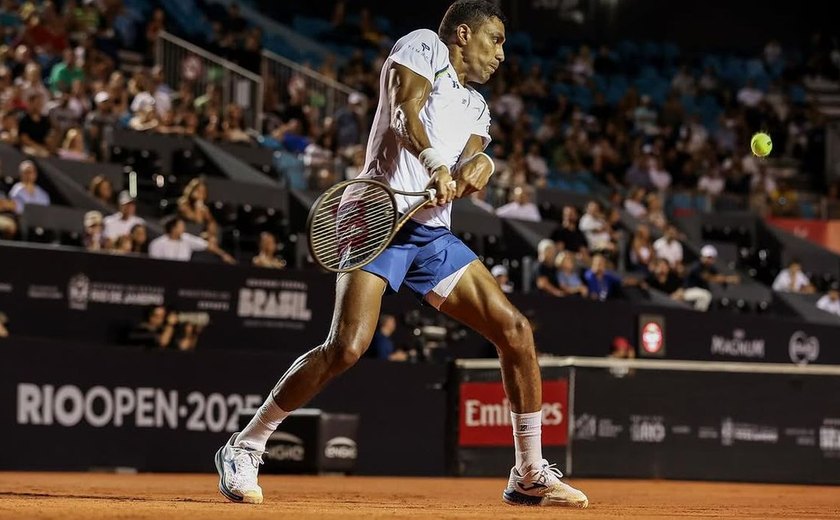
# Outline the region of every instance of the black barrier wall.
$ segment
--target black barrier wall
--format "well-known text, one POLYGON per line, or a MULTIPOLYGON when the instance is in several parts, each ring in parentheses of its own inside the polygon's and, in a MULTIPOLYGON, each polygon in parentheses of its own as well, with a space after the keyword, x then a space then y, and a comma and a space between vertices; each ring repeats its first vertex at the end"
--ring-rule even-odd
MULTIPOLYGON (((183 313, 183 317, 208 323, 199 340, 199 348, 268 349, 299 354, 322 342, 328 329, 334 298, 334 276, 311 271, 282 271, 197 262, 175 262, 136 257, 121 257, 64 249, 11 246, 0 246, 0 309, 10 317, 8 327, 15 336, 58 338, 97 343, 120 343, 127 328, 141 320, 144 306, 162 303, 183 313)), ((770 362, 796 364, 840 364, 840 327, 774 316, 744 315, 722 312, 703 313, 624 301, 599 302, 515 293, 510 299, 533 320, 538 350, 555 355, 606 356, 615 337, 623 336, 639 349, 641 345, 639 316, 646 315, 661 319, 666 359, 770 362)), ((385 296, 382 311, 396 314, 402 322, 397 333, 400 344, 410 342, 413 326, 405 325, 403 317, 421 308, 421 314, 431 319, 438 313, 423 306, 412 295, 385 296)), ((477 335, 469 332, 462 340, 450 342, 449 357, 495 356, 493 348, 477 335)))
MULTIPOLYGON (((101 348, 8 339, 0 341, 3 357, 0 367, 0 429, 6 449, 0 456, 0 470, 86 470, 92 468, 132 467, 142 471, 214 471, 213 454, 263 401, 264 397, 293 360, 289 355, 265 353, 211 351, 186 353, 142 350, 122 347, 101 348)), ((355 473, 377 475, 438 475, 444 473, 444 371, 441 365, 416 365, 364 360, 330 385, 309 405, 327 412, 359 415, 355 473)))

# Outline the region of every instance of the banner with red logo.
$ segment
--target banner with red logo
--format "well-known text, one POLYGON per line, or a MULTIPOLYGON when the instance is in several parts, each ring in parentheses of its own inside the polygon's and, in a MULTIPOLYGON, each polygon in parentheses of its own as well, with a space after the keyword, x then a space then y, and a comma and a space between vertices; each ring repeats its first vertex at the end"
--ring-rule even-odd
POLYGON ((789 218, 768 218, 767 221, 772 225, 790 232, 799 237, 805 239, 822 246, 837 253, 840 253, 840 221, 834 220, 812 220, 789 218))
MULTIPOLYGON (((499 382, 462 382, 460 386, 459 409, 459 433, 458 442, 459 446, 513 446, 512 429, 510 417, 510 404, 504 393, 503 383, 499 382)), ((567 442, 567 429, 568 379, 551 380, 542 382, 542 442, 543 446, 565 446, 567 442)))

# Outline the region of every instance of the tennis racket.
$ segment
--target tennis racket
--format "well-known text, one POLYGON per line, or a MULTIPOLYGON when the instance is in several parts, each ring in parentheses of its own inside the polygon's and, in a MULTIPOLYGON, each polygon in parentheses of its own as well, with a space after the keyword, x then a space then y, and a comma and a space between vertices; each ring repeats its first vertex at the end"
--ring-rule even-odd
POLYGON ((382 182, 367 178, 341 182, 331 187, 318 198, 310 210, 307 223, 309 250, 313 259, 324 269, 334 272, 348 272, 356 270, 370 263, 388 246, 395 235, 411 216, 436 197, 436 192, 433 188, 422 192, 406 192, 394 189, 382 182), (397 210, 396 194, 419 199, 401 216, 397 210))

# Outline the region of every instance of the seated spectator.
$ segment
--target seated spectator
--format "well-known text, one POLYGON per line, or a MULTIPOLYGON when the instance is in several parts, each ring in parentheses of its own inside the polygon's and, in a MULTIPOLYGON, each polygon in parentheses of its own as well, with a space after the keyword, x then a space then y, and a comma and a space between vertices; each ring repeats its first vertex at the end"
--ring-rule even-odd
POLYGON ((165 349, 172 345, 178 322, 178 316, 176 312, 167 312, 167 310, 163 305, 150 307, 147 311, 144 321, 132 328, 128 334, 127 340, 130 345, 140 346, 144 347, 165 349))
POLYGON ((13 239, 17 232, 17 222, 15 216, 17 209, 17 204, 12 200, 8 199, 4 193, 0 190, 0 239, 13 239))
POLYGON ((123 235, 117 238, 117 239, 109 250, 111 253, 121 255, 129 253, 132 251, 132 240, 130 235, 123 235))
POLYGON ((118 197, 119 211, 104 218, 104 236, 112 245, 121 236, 130 234, 133 227, 138 224, 143 224, 146 222, 140 217, 136 216, 136 201, 128 191, 122 191, 118 197))
POLYGON ((107 248, 108 242, 105 238, 103 232, 103 216, 101 212, 93 210, 85 213, 84 220, 84 229, 83 246, 88 251, 100 251, 107 248))
POLYGON ((145 224, 135 224, 131 229, 129 236, 131 240, 131 252, 139 254, 148 254, 148 234, 145 224))
POLYGON ((204 181, 199 178, 193 178, 184 189, 182 196, 178 200, 178 215, 186 221, 198 224, 203 226, 203 236, 209 236, 213 237, 217 236, 218 226, 216 221, 207 205, 208 195, 207 187, 204 181))
POLYGON ((67 130, 61 147, 58 151, 58 156, 63 159, 92 162, 93 158, 87 153, 81 131, 76 128, 71 128, 67 130))
POLYGON ((495 264, 491 270, 491 274, 495 279, 504 293, 509 294, 513 292, 513 285, 510 283, 508 269, 504 265, 500 264, 495 264))
POLYGON ((834 281, 829 287, 828 292, 819 299, 816 305, 818 309, 840 316, 840 283, 834 281))
POLYGON ((639 224, 632 238, 628 255, 630 269, 637 271, 648 272, 648 265, 653 257, 653 247, 651 243, 650 231, 647 225, 639 224))
POLYGON ((537 205, 530 201, 530 195, 528 187, 517 186, 512 190, 511 202, 500 207, 496 211, 496 215, 503 218, 510 218, 529 221, 538 222, 542 220, 537 205))
POLYGON ((37 176, 37 170, 33 161, 25 160, 19 164, 19 174, 20 180, 9 190, 9 198, 13 200, 17 205, 16 213, 23 214, 24 206, 28 204, 35 205, 49 206, 51 202, 49 194, 42 188, 36 184, 37 176))
POLYGON ((5 313, 0 312, 0 339, 9 337, 9 332, 6 326, 8 319, 5 313))
POLYGON ((175 112, 172 110, 166 110, 160 117, 160 121, 158 125, 154 130, 155 132, 163 134, 174 134, 179 135, 185 133, 185 128, 176 121, 175 112))
POLYGON ((252 262, 254 266, 268 268, 282 269, 286 267, 286 261, 276 256, 277 250, 277 241, 274 235, 268 232, 260 232, 259 251, 257 255, 253 257, 252 262))
POLYGON ((588 245, 587 238, 578 227, 578 210, 573 206, 563 206, 561 226, 552 232, 551 239, 555 241, 556 247, 560 250, 570 251, 577 256, 580 261, 587 263, 588 255, 588 245))
POLYGON ((129 128, 136 131, 147 131, 155 129, 159 123, 155 105, 155 100, 153 96, 147 92, 142 92, 134 98, 131 104, 133 115, 128 124, 129 128))
MULTIPOLYGON (((622 278, 615 273, 606 270, 607 260, 605 256, 601 254, 595 254, 592 258, 591 268, 584 273, 584 279, 586 283, 590 298, 601 301, 604 301, 615 297, 623 284, 622 278)), ((634 283, 629 278, 627 282, 634 283)))
POLYGON ((615 251, 615 245, 613 242, 613 232, 603 214, 599 203, 595 200, 588 202, 585 214, 581 218, 579 224, 579 229, 585 236, 587 240, 589 250, 596 253, 611 252, 615 251))
POLYGON ((633 217, 639 219, 644 219, 647 215, 647 209, 644 203, 646 193, 644 189, 639 187, 631 188, 630 195, 624 200, 623 205, 624 209, 633 217))
POLYGON ((246 130, 242 108, 238 105, 233 103, 228 105, 222 125, 222 139, 231 142, 247 143, 251 142, 251 138, 246 130))
POLYGON ((378 327, 373 337, 369 348, 365 355, 368 357, 382 360, 397 361, 407 361, 407 355, 404 351, 396 349, 394 342, 391 338, 396 329, 397 321, 393 315, 387 314, 383 314, 380 318, 378 327))
POLYGON ((661 231, 664 230, 667 225, 667 219, 664 211, 662 199, 660 197, 658 193, 649 193, 646 198, 648 210, 647 218, 647 222, 655 228, 661 231))
POLYGON ((701 249, 699 261, 694 263, 688 270, 685 283, 685 288, 701 288, 706 290, 710 289, 709 283, 721 283, 736 284, 740 282, 739 275, 727 275, 720 273, 714 265, 717 257, 718 253, 715 247, 711 245, 704 245, 701 249))
POLYGON ((697 287, 689 288, 685 288, 683 280, 672 270, 668 261, 660 258, 653 261, 651 274, 649 274, 645 281, 646 286, 664 293, 671 297, 673 300, 686 302, 692 304, 696 310, 706 311, 711 303, 712 295, 710 291, 697 287))
POLYGON ((168 219, 165 224, 165 234, 149 242, 149 256, 153 258, 181 261, 190 261, 194 252, 206 250, 218 256, 226 263, 232 264, 236 262, 229 254, 222 250, 215 244, 215 240, 208 240, 186 233, 184 220, 179 215, 168 219))
POLYGON ((679 269, 683 260, 683 247, 678 238, 678 232, 677 227, 671 224, 666 227, 664 235, 658 239, 652 244, 657 257, 667 260, 672 269, 679 269))
POLYGON ((656 189, 661 192, 666 191, 670 186, 672 182, 672 177, 670 173, 663 168, 661 160, 656 155, 650 155, 648 158, 648 165, 649 175, 651 182, 656 189))
POLYGON ((472 204, 485 211, 489 213, 495 213, 495 208, 491 204, 486 201, 486 197, 487 189, 485 185, 481 190, 470 193, 469 200, 472 204))
POLYGON ((789 264, 788 267, 779 272, 772 285, 772 289, 780 292, 803 293, 814 293, 815 289, 808 278, 802 271, 801 262, 796 259, 792 259, 789 264))
POLYGON ((49 80, 49 84, 54 94, 69 91, 74 80, 84 80, 84 72, 80 66, 78 61, 72 48, 66 48, 62 54, 62 61, 54 65, 50 71, 49 80))
POLYGON ((113 186, 109 178, 103 175, 97 175, 92 178, 89 184, 88 191, 94 197, 101 202, 109 206, 115 206, 115 194, 113 186))
POLYGON ((22 151, 27 154, 39 157, 46 157, 50 155, 48 140, 50 136, 51 128, 51 123, 48 117, 42 114, 45 101, 44 96, 38 92, 32 92, 27 99, 28 104, 28 108, 24 116, 20 119, 19 126, 19 134, 22 151))
POLYGON ((88 113, 84 120, 84 135, 88 147, 96 158, 103 161, 109 157, 108 142, 105 134, 116 125, 118 119, 114 107, 115 106, 107 90, 101 90, 95 94, 94 98, 95 104, 95 109, 88 113))
POLYGON ((557 255, 555 263, 557 271, 557 285, 565 296, 579 295, 583 297, 588 297, 588 290, 576 269, 574 254, 570 252, 562 252, 557 255))
POLYGON ((536 282, 537 289, 553 296, 564 296, 557 283, 557 272, 555 264, 556 256, 556 247, 552 239, 544 239, 538 243, 538 266, 536 282))
POLYGON ((17 146, 19 143, 19 121, 16 113, 10 110, 0 112, 0 142, 13 146, 17 146))
POLYGON ((725 180, 718 167, 715 166, 706 171, 700 178, 697 185, 697 190, 702 193, 713 197, 717 197, 724 191, 725 185, 725 180))

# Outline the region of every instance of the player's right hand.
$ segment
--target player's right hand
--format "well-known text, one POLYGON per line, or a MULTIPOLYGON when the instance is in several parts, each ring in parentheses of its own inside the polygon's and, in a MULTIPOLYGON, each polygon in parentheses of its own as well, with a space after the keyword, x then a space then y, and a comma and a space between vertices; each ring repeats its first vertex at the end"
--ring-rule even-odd
POLYGON ((433 205, 444 205, 450 202, 455 198, 456 192, 456 185, 447 166, 442 166, 434 171, 427 188, 432 188, 436 190, 436 196, 433 205))

